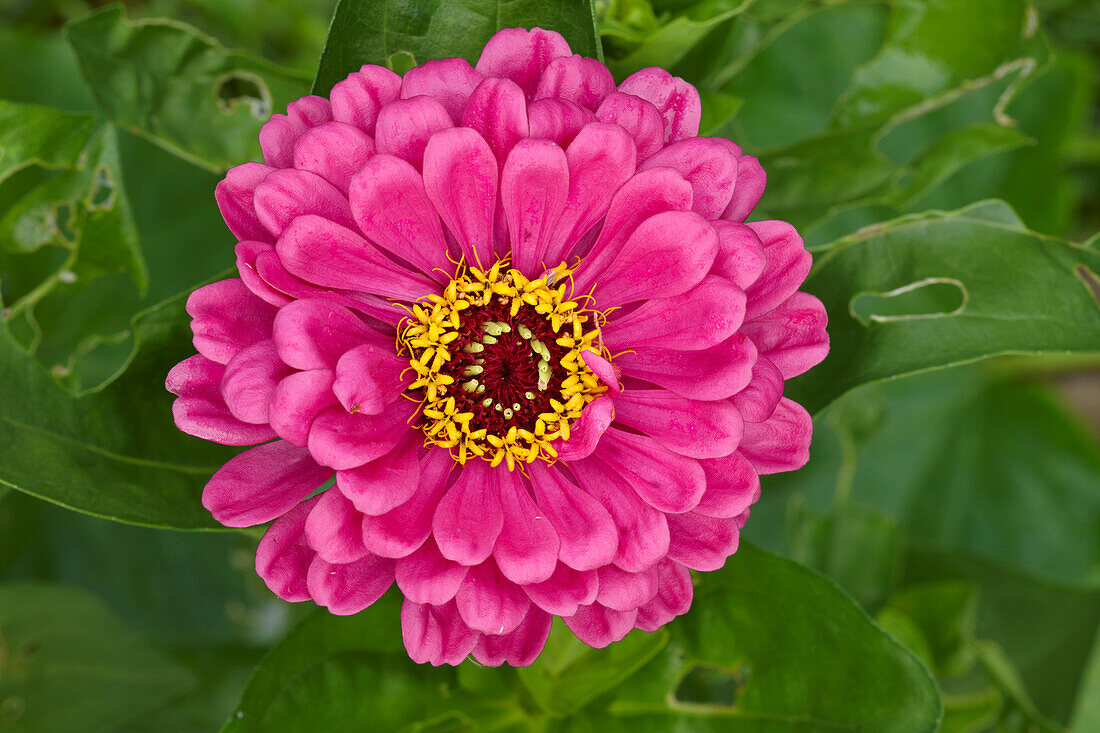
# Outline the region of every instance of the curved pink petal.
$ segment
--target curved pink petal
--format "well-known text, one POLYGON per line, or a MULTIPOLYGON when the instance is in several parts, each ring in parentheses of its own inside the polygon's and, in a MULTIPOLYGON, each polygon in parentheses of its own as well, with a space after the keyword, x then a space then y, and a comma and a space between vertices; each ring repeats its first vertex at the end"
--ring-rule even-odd
POLYGON ((433 541, 429 539, 421 547, 411 554, 396 561, 396 581, 404 596, 413 602, 430 604, 438 606, 445 604, 454 598, 467 574, 468 567, 444 558, 433 541))
POLYGON ((313 95, 309 95, 291 102, 287 108, 287 114, 275 114, 260 128, 259 139, 265 164, 279 168, 288 168, 293 165, 293 153, 295 144, 299 137, 309 129, 324 124, 332 119, 332 112, 329 100, 313 95))
POLYGON ((458 243, 462 253, 470 264, 487 269, 493 263, 493 220, 498 188, 498 165, 487 142, 473 130, 462 127, 440 132, 430 139, 425 151, 423 177, 427 196, 458 243))
POLYGON ((491 560, 470 568, 455 597, 456 606, 464 622, 471 628, 486 634, 507 634, 519 625, 531 606, 531 602, 521 588, 508 580, 491 560))
POLYGON ((569 45, 559 33, 537 27, 530 30, 519 28, 506 28, 495 33, 485 45, 475 67, 478 72, 484 76, 510 79, 520 86, 528 98, 533 97, 543 72, 554 58, 571 56, 569 45))
POLYGON ((194 290, 189 296, 186 303, 186 312, 192 317, 191 326, 194 346, 199 353, 215 362, 226 364, 244 348, 271 337, 273 323, 277 310, 253 294, 238 277, 208 284, 194 290))
POLYGON ((559 460, 570 461, 586 457, 594 451, 603 433, 611 423, 614 415, 613 399, 601 395, 584 407, 580 417, 570 425, 570 438, 566 441, 558 440, 553 443, 559 460))
POLYGON ((289 602, 301 602, 311 598, 307 586, 307 574, 315 553, 307 544, 304 533, 304 527, 308 515, 318 499, 314 498, 298 504, 277 519, 265 532, 257 547, 254 569, 270 590, 278 597, 289 602))
POLYGON ((530 103, 527 108, 529 132, 530 137, 549 140, 563 148, 567 148, 585 126, 597 120, 592 112, 571 102, 555 98, 547 98, 530 103))
POLYGON ((353 503, 357 510, 367 515, 382 515, 394 510, 413 498, 418 489, 420 478, 420 464, 417 453, 419 441, 415 433, 409 430, 409 435, 393 450, 381 457, 358 467, 337 472, 336 485, 338 490, 353 503))
POLYGON ((658 592, 658 570, 660 564, 640 573, 630 573, 611 565, 600 568, 598 572, 599 586, 596 603, 617 611, 629 611, 637 609, 651 600, 658 592))
POLYGON ((367 64, 358 71, 351 74, 344 80, 334 85, 330 93, 333 119, 353 125, 369 135, 373 134, 376 119, 381 108, 398 97, 401 85, 401 77, 385 67, 367 64))
POLYGON ((676 617, 685 614, 690 608, 693 596, 693 588, 690 574, 687 568, 667 558, 657 565, 658 581, 658 589, 656 595, 647 603, 638 609, 636 627, 644 631, 653 632, 676 617))
POLYGON ((600 380, 607 387, 606 394, 616 398, 621 393, 622 387, 620 380, 621 373, 619 369, 600 353, 590 349, 585 349, 580 352, 581 359, 585 364, 600 380))
POLYGON ((320 605, 327 607, 330 613, 337 615, 350 615, 360 612, 380 599, 394 582, 393 560, 372 555, 367 555, 355 561, 345 564, 331 564, 318 557, 311 563, 307 577, 307 587, 313 600, 320 605))
POLYGON ((535 99, 552 98, 560 98, 595 111, 607 96, 615 91, 614 77, 605 65, 594 59, 576 55, 553 59, 544 70, 537 87, 535 99))
POLYGON ((243 349, 227 364, 221 385, 222 395, 231 413, 241 421, 257 424, 267 424, 269 408, 275 390, 280 381, 292 371, 280 360, 273 340, 268 339, 243 349))
POLYGON ((475 71, 464 58, 449 58, 427 61, 407 71, 402 80, 400 98, 409 98, 422 95, 433 98, 443 106, 455 124, 459 124, 466 104, 473 91, 483 79, 482 75, 475 71))
MULTIPOLYGON (((579 570, 591 570, 610 563, 617 556, 619 533, 611 514, 601 503, 575 485, 555 468, 532 464, 529 468, 537 508, 549 521, 559 539, 559 547, 553 556, 570 567, 579 570)), ((531 583, 540 581, 525 581, 531 583)))
POLYGON ((338 491, 331 488, 320 495, 309 514, 305 526, 305 534, 307 541, 319 558, 330 563, 349 563, 360 559, 368 554, 362 539, 362 525, 363 515, 338 491))
POLYGON ((719 248, 712 269, 712 273, 726 278, 745 290, 759 279, 764 270, 766 262, 763 245, 755 231, 747 225, 724 221, 711 222, 719 237, 719 248))
POLYGON ((440 606, 415 603, 405 598, 400 615, 403 641, 410 658, 418 664, 429 663, 436 667, 443 664, 458 665, 472 652, 480 635, 468 627, 461 619, 453 602, 440 606))
POLYGON ((504 518, 497 481, 493 477, 497 472, 490 470, 484 461, 472 461, 465 464, 460 471, 457 482, 449 489, 436 509, 432 522, 432 531, 442 554, 449 559, 468 565, 475 565, 484 561, 489 557, 503 526, 504 518))
POLYGON ((471 94, 462 116, 462 125, 475 131, 488 143, 498 161, 503 164, 509 153, 518 141, 529 136, 529 123, 523 90, 509 79, 486 78, 471 94))
POLYGON ((672 298, 657 298, 649 300, 624 316, 611 315, 608 322, 601 331, 605 344, 610 351, 654 347, 685 351, 706 349, 718 345, 735 334, 744 320, 746 297, 744 291, 729 281, 715 275, 708 275, 697 285, 687 292, 672 298))
POLYGON ((387 513, 376 516, 365 515, 363 525, 364 543, 371 552, 383 556, 397 558, 406 556, 416 550, 430 536, 432 529, 432 519, 453 465, 453 459, 443 451, 429 451, 420 464, 420 480, 416 491, 409 500, 387 513))
POLYGON ((727 456, 714 459, 706 459, 699 461, 706 475, 707 487, 703 497, 692 511, 703 516, 722 518, 736 517, 747 509, 760 497, 760 479, 752 463, 737 451, 727 456))
POLYGON ((580 640, 591 647, 599 649, 621 640, 633 629, 638 613, 637 609, 625 612, 613 610, 597 604, 580 607, 575 615, 563 618, 566 624, 580 640))
POLYGON ((619 92, 634 95, 652 103, 661 114, 664 121, 665 141, 671 143, 698 135, 701 118, 701 100, 695 87, 678 77, 674 77, 666 70, 655 67, 649 67, 636 72, 623 81, 618 88, 619 92))
POLYGON ((804 247, 802 239, 792 225, 781 221, 752 222, 748 226, 757 234, 763 245, 766 263, 763 273, 746 291, 748 296, 747 318, 751 319, 768 312, 786 300, 797 291, 809 272, 812 264, 812 257, 804 247))
POLYGON ((688 511, 698 503, 705 489, 705 476, 697 461, 675 453, 651 438, 631 433, 612 427, 605 434, 595 455, 630 484, 643 500, 658 511, 675 513, 688 511))
POLYGON ((481 635, 473 651, 473 655, 479 663, 489 666, 498 666, 504 663, 517 667, 530 665, 540 654, 549 635, 552 625, 552 615, 532 607, 518 627, 510 633, 501 635, 481 635))
POLYGON ((317 464, 306 450, 284 441, 278 440, 246 450, 231 459, 211 477, 202 494, 202 503, 219 523, 229 527, 248 527, 263 523, 280 516, 292 508, 331 477, 332 471, 317 464))
POLYGON ((738 161, 738 180, 731 199, 726 209, 722 215, 723 219, 742 223, 751 213, 763 195, 766 185, 766 173, 756 157, 744 154, 738 161))
POLYGON ((757 350, 751 340, 740 333, 715 347, 698 351, 678 351, 653 348, 638 352, 627 352, 616 356, 616 362, 626 376, 644 380, 691 399, 712 400, 727 398, 742 390, 751 380, 753 366, 757 359, 757 350))
POLYGON ((711 571, 720 569, 725 563, 727 558, 736 552, 739 541, 739 526, 735 519, 707 517, 693 512, 668 516, 670 542, 668 558, 696 571, 711 571))
POLYGON ((581 571, 575 570, 564 564, 559 563, 553 575, 548 579, 539 583, 524 586, 524 591, 535 605, 547 612, 562 617, 574 615, 580 606, 594 603, 598 590, 598 575, 595 570, 581 571))
POLYGON ((249 162, 234 167, 228 170, 224 179, 218 183, 215 189, 215 199, 225 223, 237 239, 242 241, 251 240, 273 242, 274 238, 259 220, 255 210, 254 197, 256 187, 275 169, 259 163, 249 162))
POLYGON ((753 368, 752 379, 745 388, 733 396, 732 401, 734 405, 741 413, 747 422, 762 422, 771 416, 783 394, 785 382, 783 376, 772 362, 765 357, 760 356, 753 368))
POLYGON ((269 231, 277 237, 299 216, 313 214, 346 227, 354 226, 348 202, 343 193, 323 178, 311 172, 291 168, 272 172, 255 188, 255 205, 258 218, 269 231))
POLYGON ((502 528, 493 548, 493 557, 502 574, 509 580, 520 585, 540 582, 550 577, 556 567, 560 543, 555 527, 547 515, 532 498, 529 481, 517 471, 498 471, 494 471, 499 489, 499 498, 504 519, 502 528))
POLYGON ((166 379, 166 387, 168 391, 178 396, 172 407, 174 422, 181 431, 197 437, 224 445, 241 446, 255 445, 274 438, 276 433, 269 426, 242 422, 231 414, 221 394, 220 383, 226 367, 197 354, 182 361, 172 368, 166 379))
MULTIPOLYGON (((274 245, 266 242, 254 241, 242 241, 235 246, 236 264, 240 278, 250 291, 266 302, 277 307, 281 307, 289 303, 291 298, 282 292, 271 286, 259 273, 257 269, 257 261, 260 255, 274 252, 274 245)), ((274 241, 268 233, 267 237, 274 241)))
POLYGON ((665 141, 665 121, 660 111, 650 102, 637 96, 616 92, 604 99, 596 111, 596 116, 600 121, 618 124, 628 132, 635 142, 637 149, 637 159, 639 164, 663 148, 665 141))
POLYGON ((660 444, 676 453, 693 458, 716 458, 728 455, 736 449, 742 435, 744 424, 742 416, 729 401, 701 401, 691 400, 662 389, 652 390, 628 390, 616 402, 616 422, 628 426, 657 440, 660 444))
POLYGON ((282 438, 296 445, 304 447, 307 443, 309 430, 313 421, 322 411, 337 404, 337 400, 332 391, 334 376, 330 369, 315 369, 293 373, 280 381, 273 392, 268 410, 268 419, 272 429, 282 438))
POLYGON ((787 398, 782 398, 773 414, 765 421, 757 423, 746 423, 740 451, 753 465, 759 474, 768 474, 790 471, 800 468, 808 461, 812 430, 812 418, 802 406, 787 398))
POLYGON ((341 406, 329 408, 316 417, 311 427, 307 445, 310 452, 318 462, 337 470, 352 469, 380 458, 390 452, 410 431, 409 423, 416 408, 414 404, 406 400, 398 399, 377 415, 350 414, 341 406))
POLYGON ((501 198, 511 242, 512 266, 531 278, 537 277, 546 267, 544 260, 545 252, 565 205, 569 190, 569 172, 565 153, 559 146, 547 140, 526 139, 513 148, 504 165, 501 177, 501 198))
POLYGON ((678 171, 693 188, 693 204, 692 209, 708 220, 719 218, 730 201, 738 175, 738 160, 725 145, 713 138, 690 138, 673 143, 654 154, 638 167, 640 171, 660 167, 667 167, 678 171))
POLYGON ((374 138, 378 153, 390 154, 405 160, 418 169, 422 166, 424 150, 430 137, 438 131, 454 127, 451 117, 444 106, 432 97, 417 96, 406 99, 395 100, 382 108, 378 115, 374 138))
POLYGON ((397 356, 392 349, 384 349, 372 344, 365 344, 346 351, 337 362, 333 392, 347 412, 371 415, 379 414, 404 391, 404 385, 400 376, 402 371, 408 367, 408 361, 397 356))
POLYGON ((274 324, 273 337, 281 359, 288 365, 297 369, 334 369, 340 357, 349 350, 365 343, 384 344, 389 341, 386 337, 370 328, 345 307, 319 299, 297 300, 278 311, 274 324))
POLYGON ((324 179, 346 195, 352 177, 375 152, 375 144, 364 132, 346 123, 333 121, 314 128, 304 133, 296 142, 293 155, 293 164, 295 168, 313 173, 324 179))
POLYGON ((779 370, 785 379, 793 378, 819 363, 826 357, 829 351, 829 337, 826 331, 827 315, 823 305, 816 297, 804 292, 797 292, 787 300, 768 313, 745 323, 740 331, 753 341, 761 355, 770 360, 779 370))

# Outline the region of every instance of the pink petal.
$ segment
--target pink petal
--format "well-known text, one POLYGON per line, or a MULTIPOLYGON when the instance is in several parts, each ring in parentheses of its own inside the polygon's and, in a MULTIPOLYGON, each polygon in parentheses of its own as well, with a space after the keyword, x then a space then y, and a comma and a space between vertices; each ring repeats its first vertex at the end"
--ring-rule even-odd
POLYGON ((524 619, 516 629, 510 633, 502 635, 481 635, 473 651, 474 658, 483 665, 496 666, 506 663, 514 667, 531 665, 541 652, 552 627, 552 616, 536 608, 531 608, 524 619))
POLYGON ((409 430, 409 436, 393 450, 387 454, 358 467, 338 472, 336 485, 339 491, 351 501, 359 512, 369 515, 381 515, 392 511, 414 497, 418 489, 420 478, 420 465, 417 453, 418 440, 416 434, 409 430))
POLYGON ((467 574, 468 567, 443 558, 433 541, 429 539, 415 552, 396 561, 396 582, 406 598, 414 602, 441 606, 454 598, 467 574))
POLYGON ((334 376, 330 369, 316 369, 297 372, 286 377, 275 387, 268 410, 268 418, 271 426, 280 437, 296 445, 304 447, 307 443, 309 430, 316 416, 326 409, 337 405, 337 400, 332 391, 334 376))
POLYGON ((253 345, 239 352, 227 365, 221 386, 222 394, 231 413, 242 421, 257 424, 267 424, 269 407, 275 390, 280 381, 293 371, 280 360, 273 340, 268 339, 253 345))
POLYGON ((674 77, 663 69, 651 67, 640 70, 628 77, 618 88, 619 92, 635 95, 653 104, 661 114, 664 121, 665 141, 669 143, 697 136, 701 119, 701 100, 695 87, 678 77, 674 77))
POLYGON ((752 380, 745 388, 733 396, 732 401, 747 422, 762 422, 772 415, 783 393, 785 384, 783 376, 771 361, 764 357, 759 357, 753 368, 752 380))
POLYGON ((370 328, 345 307, 318 299, 297 300, 281 309, 275 319, 273 334, 280 358, 288 365, 297 369, 334 369, 339 358, 349 350, 364 343, 386 343, 385 337, 370 328))
POLYGON ((295 168, 313 173, 325 179, 342 193, 346 194, 352 177, 374 153, 375 145, 367 135, 355 127, 342 122, 330 122, 305 132, 296 142, 293 155, 293 163, 295 168))
POLYGON ((186 311, 192 317, 191 326, 194 335, 193 343, 199 353, 215 362, 226 364, 244 348, 271 337, 273 321, 277 310, 253 294, 238 277, 208 284, 194 290, 187 299, 186 311))
POLYGON ((649 349, 637 353, 627 352, 616 357, 616 362, 626 376, 647 381, 692 399, 713 400, 727 398, 741 390, 749 383, 757 354, 756 348, 748 338, 740 333, 712 349, 688 352, 659 349, 649 349))
POLYGON ((425 151, 423 176, 426 193, 445 224, 456 239, 463 254, 471 264, 487 268, 494 262, 493 248, 493 219, 498 187, 497 163, 487 142, 474 131, 463 127, 440 132, 430 139, 425 151))
POLYGON ((486 634, 507 634, 518 626, 532 605, 520 586, 509 581, 491 560, 470 568, 455 597, 456 606, 464 622, 471 628, 486 634))
POLYGON ((369 135, 373 134, 376 119, 381 108, 397 98, 401 85, 401 77, 385 67, 368 64, 333 86, 330 94, 333 118, 357 127, 369 135))
POLYGON ((429 536, 432 530, 432 520, 454 461, 447 452, 440 450, 431 450, 420 462, 420 483, 412 498, 391 511, 379 516, 366 516, 363 523, 364 543, 372 553, 388 557, 404 557, 416 550, 429 536))
POLYGON ((499 471, 494 471, 499 487, 499 498, 504 520, 502 528, 493 549, 493 557, 504 576, 513 582, 521 585, 540 582, 550 577, 556 567, 560 544, 558 536, 549 517, 531 497, 529 482, 517 471, 499 471))
POLYGON ((333 391, 347 412, 375 415, 380 413, 404 391, 404 384, 400 377, 402 370, 408 367, 408 361, 397 356, 392 349, 383 349, 371 344, 365 344, 354 348, 342 355, 337 363, 333 391))
POLYGON ((603 648, 622 639, 633 629, 638 613, 637 609, 625 612, 616 611, 597 604, 580 607, 574 616, 562 618, 566 624, 581 641, 595 648, 603 648))
POLYGON ((693 596, 693 588, 690 574, 687 568, 673 561, 666 559, 657 565, 658 581, 658 590, 653 599, 639 609, 636 623, 636 627, 644 631, 653 632, 676 617, 685 614, 690 608, 693 596))
POLYGON ((463 110, 472 92, 482 80, 482 75, 475 71, 465 59, 459 57, 427 61, 409 70, 403 77, 400 94, 401 98, 408 98, 423 95, 433 98, 445 108, 452 120, 456 125, 460 122, 463 110))
POLYGON ((766 421, 757 423, 746 423, 745 431, 740 450, 752 463, 758 473, 765 474, 792 471, 802 467, 808 461, 812 430, 812 418, 801 405, 787 398, 782 398, 773 414, 766 421))
POLYGON ((535 605, 549 613, 563 617, 575 614, 580 606, 594 603, 598 590, 598 576, 596 570, 578 571, 559 563, 553 575, 548 579, 540 583, 524 586, 524 591, 535 605))
POLYGON ((603 433, 611 423, 614 413, 613 400, 605 395, 596 398, 583 409, 580 417, 570 425, 570 437, 568 441, 555 441, 553 445, 559 460, 570 461, 586 457, 594 451, 603 433))
POLYGON ((717 248, 718 238, 713 228, 695 213, 674 211, 656 214, 640 224, 611 263, 601 273, 594 273, 596 308, 601 309, 638 300, 675 296, 686 292, 703 279, 711 267, 717 248))
POLYGON ((665 139, 665 122, 660 111, 651 103, 640 97, 615 91, 600 104, 595 116, 601 121, 618 124, 630 134, 637 147, 637 157, 639 164, 663 148, 665 139))
POLYGON ((166 389, 179 397, 173 403, 172 409, 175 423, 180 430, 188 434, 224 445, 241 446, 254 445, 272 439, 276 435, 269 426, 241 422, 231 414, 221 394, 220 383, 226 367, 197 354, 174 366, 166 378, 166 389))
POLYGON ((253 241, 242 241, 235 246, 236 264, 240 278, 250 291, 269 304, 280 307, 289 303, 291 299, 265 281, 263 277, 258 273, 256 263, 261 254, 274 253, 274 245, 265 242, 253 241))
POLYGON ((551 98, 538 100, 528 105, 527 112, 530 137, 549 140, 563 148, 567 148, 585 126, 597 120, 591 111, 566 100, 551 98))
POLYGON ((734 519, 714 518, 690 512, 684 514, 670 515, 668 521, 671 539, 668 554, 669 558, 691 569, 701 571, 711 571, 721 569, 728 557, 736 552, 739 540, 739 527, 734 519))
POLYGON ((629 573, 611 565, 598 569, 599 589, 596 602, 601 605, 617 611, 629 611, 637 609, 649 601, 656 595, 658 588, 658 565, 639 573, 629 573))
POLYGON ((307 573, 315 554, 305 540, 304 527, 308 515, 318 499, 314 498, 299 504, 277 519, 265 532, 257 547, 255 562, 255 570, 270 590, 281 599, 290 602, 307 601, 310 597, 307 587, 307 573))
POLYGON ((760 497, 760 479, 752 463, 737 451, 727 456, 721 458, 700 460, 700 464, 706 475, 707 487, 703 497, 699 503, 692 511, 697 514, 718 518, 736 517, 747 509, 760 497))
POLYGON ((331 488, 322 493, 310 512, 305 525, 305 535, 308 543, 316 552, 319 558, 330 563, 352 563, 368 554, 362 539, 362 523, 363 515, 337 490, 331 488))
POLYGON ((360 612, 374 603, 389 589, 394 580, 393 560, 372 555, 368 555, 348 564, 331 564, 318 557, 313 560, 308 571, 307 586, 313 600, 320 605, 327 607, 330 612, 336 615, 350 615, 360 612))
POLYGON ((313 95, 309 95, 290 103, 287 108, 287 114, 275 114, 260 128, 259 139, 265 163, 276 168, 288 168, 293 165, 293 153, 295 143, 306 130, 323 124, 333 119, 329 100, 313 95))
POLYGON ((398 399, 377 415, 349 414, 342 406, 332 407, 318 415, 311 427, 308 442, 309 451, 318 462, 337 470, 352 469, 380 458, 386 454, 405 437, 411 429, 409 423, 417 406, 406 400, 398 399))
POLYGON ((474 130, 487 141, 498 162, 503 163, 516 143, 530 134, 524 92, 514 83, 508 79, 486 78, 474 91, 468 101, 462 117, 462 125, 474 130))
POLYGON ((756 157, 745 155, 739 158, 738 179, 731 199, 726 209, 722 215, 723 219, 742 223, 751 213, 763 195, 766 185, 766 173, 756 157))
POLYGON ((493 477, 496 471, 491 472, 483 461, 470 461, 461 467, 457 482, 449 489, 436 509, 432 522, 432 531, 442 554, 449 559, 468 565, 475 565, 484 561, 489 557, 503 526, 504 519, 497 482, 493 477))
POLYGON ((595 111, 606 97, 615 91, 615 83, 611 73, 606 66, 595 59, 574 55, 567 57, 560 57, 551 61, 544 71, 538 84, 535 99, 552 98, 560 98, 595 111))
POLYGON ((559 471, 532 463, 529 468, 538 510, 548 519, 561 541, 556 556, 569 567, 579 570, 591 570, 611 562, 616 557, 618 549, 618 529, 611 515, 600 502, 576 486, 559 471))
POLYGON ((744 290, 749 288, 763 273, 766 261, 762 242, 754 230, 747 225, 723 221, 711 222, 719 236, 719 249, 712 269, 712 273, 729 279, 744 290))
POLYGON ((246 527, 267 522, 285 513, 331 477, 332 471, 318 465, 306 450, 280 440, 246 450, 231 459, 213 475, 203 491, 202 503, 219 523, 231 527, 246 527))
POLYGON ((620 370, 605 357, 593 350, 585 349, 580 352, 581 359, 585 364, 600 380, 607 388, 606 394, 616 398, 621 392, 622 386, 619 380, 620 370))
POLYGON ((309 215, 296 218, 283 233, 277 244, 277 252, 280 260, 291 273, 311 283, 322 286, 356 290, 388 298, 413 301, 439 289, 435 284, 423 276, 393 262, 350 229, 318 216, 309 215))
POLYGON ((706 349, 717 345, 733 336, 742 324, 745 312, 746 297, 744 291, 724 278, 708 275, 697 285, 686 293, 673 298, 651 299, 621 318, 613 314, 601 332, 606 346, 612 352, 629 349, 641 350, 647 346, 685 351, 706 349))
POLYGON ((613 562, 622 569, 632 572, 641 572, 651 567, 666 554, 668 546, 668 527, 665 515, 644 502, 622 477, 594 458, 589 458, 569 464, 571 469, 585 491, 599 501, 610 513, 618 529, 619 535, 618 551, 613 562))
POLYGON ((375 142, 379 153, 390 154, 407 161, 418 169, 422 166, 424 150, 430 137, 438 131, 454 127, 451 117, 441 103, 427 95, 392 101, 380 110, 377 120, 375 134, 375 142))
POLYGON ((768 313, 745 323, 741 331, 754 342, 760 354, 770 360, 779 370, 785 379, 793 378, 819 363, 825 358, 829 350, 829 338, 826 331, 827 315, 823 306, 817 298, 805 292, 797 292, 787 300, 768 313))
POLYGON ((570 180, 569 196, 558 226, 558 234, 547 249, 546 262, 557 264, 571 251, 573 247, 607 212, 614 193, 634 174, 636 165, 636 151, 632 140, 625 130, 616 125, 596 122, 583 128, 566 150, 570 180))
POLYGON ((802 239, 792 225, 782 221, 753 222, 747 225, 758 235, 763 245, 766 262, 764 272, 747 291, 748 299, 747 318, 751 319, 768 312, 793 295, 805 279, 812 265, 812 257, 804 248, 802 239))
POLYGON ((255 210, 254 199, 255 188, 275 169, 268 166, 250 161, 230 169, 223 180, 218 183, 215 189, 215 198, 223 219, 232 233, 241 241, 250 240, 274 242, 272 235, 260 222, 255 210))
POLYGON ((520 86, 529 99, 534 96, 543 72, 554 58, 571 56, 569 45, 559 33, 535 27, 530 30, 519 28, 509 28, 500 30, 487 42, 475 67, 478 72, 484 76, 510 79, 520 86))
POLYGON ((658 167, 667 167, 676 170, 691 184, 693 191, 693 210, 708 220, 719 218, 730 200, 738 174, 738 160, 728 148, 716 139, 708 138, 690 138, 673 143, 656 153, 639 166, 639 170, 646 170, 658 167))
POLYGON ((427 195, 422 177, 408 162, 392 156, 378 155, 371 159, 351 183, 351 209, 361 231, 373 242, 383 249, 411 263, 424 272, 438 278, 437 271, 445 277, 454 271, 447 258, 447 247, 438 215, 427 195))
POLYGON ((461 619, 453 602, 440 606, 415 603, 405 598, 400 615, 404 645, 411 659, 418 664, 429 663, 436 667, 443 664, 458 665, 467 657, 474 648, 480 635, 468 627, 461 619))
POLYGON ((296 217, 313 214, 346 227, 354 226, 347 200, 339 190, 318 175, 303 170, 288 169, 275 171, 267 176, 256 188, 255 199, 257 215, 266 228, 278 238, 296 217))
POLYGON ((630 484, 643 500, 658 511, 675 513, 688 511, 698 503, 705 489, 705 476, 697 461, 674 453, 649 437, 625 432, 612 426, 605 434, 595 455, 630 484))
POLYGON ((559 146, 547 140, 526 139, 515 146, 504 165, 501 178, 501 198, 510 237, 513 266, 531 278, 537 277, 545 268, 543 261, 546 249, 565 205, 569 190, 569 172, 565 153, 559 146))
POLYGON ((628 390, 616 402, 616 421, 652 437, 665 447, 679 454, 693 458, 716 458, 728 455, 735 451, 742 435, 744 424, 742 416, 729 401, 698 401, 685 398, 663 389, 650 390, 628 390))

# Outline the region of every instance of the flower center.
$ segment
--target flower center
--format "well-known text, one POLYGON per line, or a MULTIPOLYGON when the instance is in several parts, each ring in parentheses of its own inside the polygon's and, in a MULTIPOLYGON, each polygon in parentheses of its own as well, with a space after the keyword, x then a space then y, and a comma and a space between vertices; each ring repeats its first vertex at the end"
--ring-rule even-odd
POLYGON ((551 463, 556 455, 551 441, 570 438, 569 424, 581 415, 584 406, 607 388, 583 359, 583 351, 600 354, 598 314, 583 310, 576 301, 564 300, 571 271, 564 264, 531 281, 501 259, 487 271, 472 267, 461 267, 442 295, 431 295, 428 303, 413 306, 413 315, 404 321, 399 340, 417 377, 408 389, 409 397, 423 404, 421 427, 428 443, 449 449, 459 464, 476 455, 496 466, 504 460, 509 468, 541 458, 551 463))

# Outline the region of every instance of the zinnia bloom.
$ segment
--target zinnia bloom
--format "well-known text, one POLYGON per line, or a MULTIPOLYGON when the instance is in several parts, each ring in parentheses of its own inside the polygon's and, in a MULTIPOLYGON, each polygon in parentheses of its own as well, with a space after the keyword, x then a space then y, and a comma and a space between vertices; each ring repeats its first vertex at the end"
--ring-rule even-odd
POLYGON ((375 602, 395 581, 405 599, 400 618, 407 652, 418 662, 457 664, 471 653, 483 664, 527 665, 540 653, 555 614, 591 646, 604 647, 636 628, 652 631, 688 610, 693 594, 689 570, 718 570, 732 553, 759 489, 759 475, 799 468, 808 458, 812 420, 802 407, 783 396, 784 382, 819 362, 827 354, 826 315, 818 299, 798 291, 812 261, 794 227, 779 221, 743 223, 762 194, 766 177, 758 161, 727 140, 697 137, 701 110, 697 90, 658 67, 638 71, 617 87, 605 65, 572 53, 559 33, 505 29, 490 39, 475 67, 460 58, 431 61, 400 75, 370 64, 333 87, 330 98, 304 96, 265 124, 259 136, 265 162, 239 165, 217 186, 216 200, 234 236, 240 277, 200 287, 188 300, 197 353, 174 368, 167 380, 179 429, 225 445, 252 446, 214 473, 202 502, 224 526, 245 527, 273 521, 257 549, 256 569, 273 592, 287 601, 312 600, 338 614, 354 614, 375 602))

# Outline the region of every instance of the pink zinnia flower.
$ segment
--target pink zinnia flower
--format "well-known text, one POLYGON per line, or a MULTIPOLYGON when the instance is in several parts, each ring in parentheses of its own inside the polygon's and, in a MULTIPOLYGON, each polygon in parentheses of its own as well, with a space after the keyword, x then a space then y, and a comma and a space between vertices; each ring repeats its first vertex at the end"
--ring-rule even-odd
POLYGON ((803 408, 782 396, 785 381, 819 362, 827 354, 826 315, 818 299, 798 291, 812 260, 792 225, 777 221, 743 223, 762 194, 766 177, 757 160, 726 139, 697 137, 701 102, 694 87, 658 68, 643 69, 616 87, 606 66, 573 54, 559 33, 505 29, 489 40, 475 68, 460 58, 430 61, 401 76, 369 64, 332 88, 330 99, 307 95, 267 122, 259 134, 265 162, 239 165, 217 186, 216 201, 235 236, 239 277, 201 287, 187 300, 198 354, 180 363, 167 377, 179 429, 217 443, 252 447, 231 460, 208 482, 202 501, 220 523, 240 528, 275 520, 260 543, 255 566, 273 593, 289 601, 312 600, 338 614, 355 614, 375 602, 395 581, 404 596, 401 620, 405 646, 417 662, 457 664, 471 653, 483 664, 529 665, 543 646, 555 614, 591 646, 604 647, 636 628, 652 631, 688 610, 693 595, 689 570, 714 571, 734 552, 763 474, 796 469, 807 460, 812 420, 803 408))

